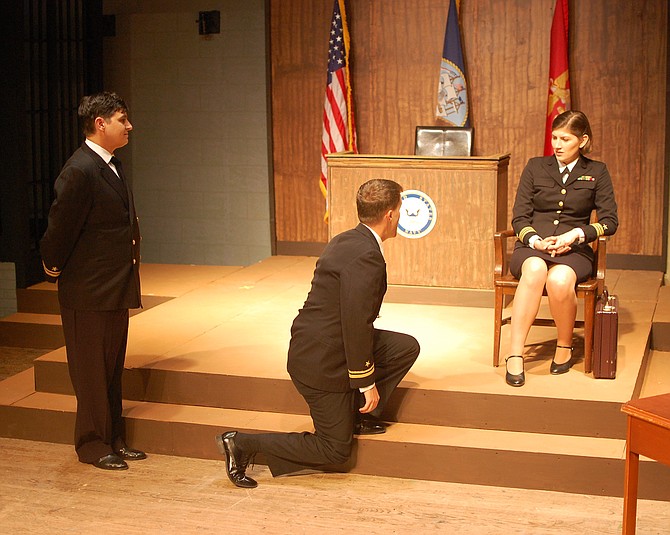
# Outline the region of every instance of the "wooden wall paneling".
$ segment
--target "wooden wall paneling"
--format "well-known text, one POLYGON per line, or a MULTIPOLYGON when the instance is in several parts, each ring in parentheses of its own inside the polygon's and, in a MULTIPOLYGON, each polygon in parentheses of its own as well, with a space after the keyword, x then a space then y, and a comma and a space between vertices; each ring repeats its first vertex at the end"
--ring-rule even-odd
POLYGON ((327 226, 324 222, 325 200, 319 188, 321 121, 326 83, 328 33, 333 7, 332 1, 314 2, 310 0, 294 0, 288 1, 272 0, 270 4, 273 135, 273 156, 275 191, 276 231, 278 245, 282 242, 325 242, 327 238, 327 226))
MULTIPOLYGON (((663 246, 665 171, 665 110, 668 15, 667 0, 632 2, 625 0, 594 0, 587 2, 571 1, 571 84, 574 107, 585 111, 593 124, 595 148, 592 156, 607 163, 614 180, 622 225, 607 251, 617 254, 661 257, 663 246)), ((475 128, 474 154, 485 155, 510 152, 508 204, 511 211, 519 177, 528 158, 542 154, 545 124, 551 21, 555 0, 461 0, 461 20, 473 124, 475 128)), ((346 2, 352 39, 355 106, 360 153, 412 154, 416 124, 435 124, 434 110, 440 59, 448 6, 443 0, 389 0, 385 2, 346 2)), ((272 0, 273 107, 278 240, 326 241, 326 231, 321 222, 323 202, 312 185, 319 171, 320 116, 325 82, 326 43, 321 35, 331 16, 332 1, 272 0), (295 102, 297 85, 301 102, 295 102)))
POLYGON ((637 231, 635 236, 630 235, 630 228, 641 229, 642 211, 633 209, 630 203, 622 202, 626 198, 642 200, 643 196, 642 183, 639 179, 629 179, 640 176, 641 147, 639 133, 639 92, 627 78, 634 65, 640 66, 636 49, 620 38, 625 23, 632 31, 638 25, 635 14, 637 10, 633 3, 622 5, 620 9, 603 12, 602 0, 597 0, 581 7, 574 18, 572 40, 573 50, 589 50, 588 54, 573 53, 571 73, 576 85, 573 108, 586 112, 592 125, 593 135, 593 152, 589 157, 606 162, 610 171, 619 203, 619 215, 621 223, 617 236, 611 240, 608 252, 615 253, 625 243, 630 253, 640 252, 642 235, 637 231), (635 155, 632 160, 630 153, 635 155))
POLYGON ((668 37, 668 4, 664 2, 642 4, 642 36, 651 35, 657 36, 657 40, 641 48, 644 70, 641 78, 646 83, 634 84, 640 88, 641 126, 639 135, 645 154, 640 163, 640 178, 643 182, 647 198, 651 197, 653 202, 645 203, 645 212, 646 216, 643 254, 661 255, 665 261, 666 255, 666 241, 663 230, 667 231, 666 211, 668 192, 668 178, 665 174, 665 161, 668 148, 666 144, 666 130, 663 126, 666 115, 668 74, 667 69, 668 37))
POLYGON ((364 154, 413 154, 415 126, 422 124, 435 124, 435 105, 442 46, 447 15, 447 8, 433 0, 416 0, 410 3, 394 0, 389 2, 353 2, 352 26, 356 57, 361 59, 354 66, 356 104, 359 129, 359 151, 364 154), (357 17, 355 26, 353 17, 357 17))
POLYGON ((571 71, 575 87, 574 107, 587 113, 591 122, 594 136, 594 151, 590 156, 607 164, 613 179, 619 209, 620 227, 608 246, 608 253, 659 256, 662 251, 663 210, 665 133, 665 48, 667 25, 667 3, 658 1, 639 3, 618 2, 615 10, 607 0, 578 3, 573 25, 571 71), (646 36, 637 40, 631 36, 646 36))
POLYGON ((528 159, 543 152, 549 65, 549 38, 554 0, 499 2, 495 0, 463 0, 461 15, 463 44, 465 57, 474 130, 474 154, 510 153, 508 209, 510 216, 520 175, 528 159))

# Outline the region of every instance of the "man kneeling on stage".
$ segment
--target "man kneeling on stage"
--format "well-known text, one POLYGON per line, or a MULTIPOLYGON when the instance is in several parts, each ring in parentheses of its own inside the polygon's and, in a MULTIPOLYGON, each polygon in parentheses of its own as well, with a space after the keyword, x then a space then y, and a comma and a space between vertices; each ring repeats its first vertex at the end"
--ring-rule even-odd
POLYGON ((412 336, 373 328, 386 290, 386 266, 382 250, 382 241, 396 236, 400 212, 402 186, 390 180, 373 179, 359 187, 356 200, 360 224, 332 239, 317 262, 309 294, 292 325, 287 368, 294 384, 309 406, 315 432, 245 434, 233 430, 216 437, 218 448, 225 455, 227 476, 237 487, 254 488, 258 483, 246 475, 247 466, 256 453, 264 453, 273 476, 344 463, 350 459, 353 435, 385 433, 386 425, 378 419, 391 394, 412 366, 419 353, 419 345, 412 336))

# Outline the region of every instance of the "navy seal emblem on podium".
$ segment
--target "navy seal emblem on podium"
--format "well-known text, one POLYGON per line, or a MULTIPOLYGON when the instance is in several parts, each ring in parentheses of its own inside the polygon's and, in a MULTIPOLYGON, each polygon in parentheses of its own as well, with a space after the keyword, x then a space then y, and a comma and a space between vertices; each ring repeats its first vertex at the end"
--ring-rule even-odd
POLYGON ((425 193, 419 190, 404 190, 401 195, 402 201, 398 226, 398 233, 402 236, 412 239, 416 239, 424 237, 432 231, 435 225, 437 216, 436 206, 433 200, 425 193))

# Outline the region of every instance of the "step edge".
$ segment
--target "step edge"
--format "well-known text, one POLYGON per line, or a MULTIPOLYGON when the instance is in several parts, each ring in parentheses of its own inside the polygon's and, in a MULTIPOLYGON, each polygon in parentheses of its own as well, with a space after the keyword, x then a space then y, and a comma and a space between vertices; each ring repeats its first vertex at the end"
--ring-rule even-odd
MULTIPOLYGON (((625 439, 559 435, 430 425, 426 424, 392 423, 384 435, 359 437, 359 440, 370 440, 384 442, 399 442, 447 447, 475 448, 492 451, 498 450, 593 458, 622 459, 625 453, 625 439), (442 439, 417 440, 410 437, 412 433, 420 435, 439 433, 442 439), (519 440, 530 446, 501 447, 505 444, 510 446, 511 439, 519 440), (598 453, 591 454, 588 449, 598 453)), ((149 402, 124 401, 124 418, 138 422, 148 421, 168 425, 192 425, 228 429, 232 426, 221 425, 227 420, 234 420, 238 428, 247 431, 274 432, 301 432, 312 428, 311 417, 303 415, 179 405, 149 402), (149 413, 159 412, 152 417, 149 413)), ((74 414, 76 405, 75 396, 35 392, 6 407, 20 409, 74 414)))

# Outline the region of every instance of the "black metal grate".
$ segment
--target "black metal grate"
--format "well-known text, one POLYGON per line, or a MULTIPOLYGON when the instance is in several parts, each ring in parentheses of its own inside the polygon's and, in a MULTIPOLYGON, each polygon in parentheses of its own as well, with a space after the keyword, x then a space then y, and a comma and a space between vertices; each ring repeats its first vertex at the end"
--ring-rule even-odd
POLYGON ((77 115, 78 103, 85 90, 85 53, 83 0, 26 0, 25 34, 26 38, 24 54, 28 66, 26 123, 28 127, 26 144, 30 169, 28 175, 31 250, 37 251, 40 238, 45 231, 48 211, 52 201, 53 182, 63 164, 80 143, 80 131, 77 115))
POLYGON ((11 176, 3 179, 3 183, 11 184, 13 204, 8 198, 1 202, 3 226, 0 230, 0 239, 4 249, 3 260, 16 262, 17 287, 24 287, 43 279, 39 250, 39 242, 46 228, 49 209, 53 199, 53 184, 64 163, 79 145, 83 138, 77 115, 78 104, 82 96, 102 90, 103 31, 102 0, 12 0, 11 6, 16 16, 21 11, 23 24, 6 39, 12 49, 9 55, 24 60, 15 64, 11 81, 16 108, 6 115, 20 121, 19 136, 14 139, 12 145, 17 152, 11 176))

